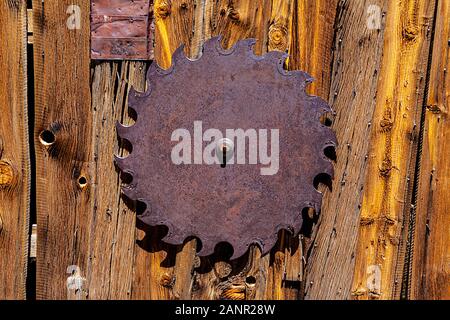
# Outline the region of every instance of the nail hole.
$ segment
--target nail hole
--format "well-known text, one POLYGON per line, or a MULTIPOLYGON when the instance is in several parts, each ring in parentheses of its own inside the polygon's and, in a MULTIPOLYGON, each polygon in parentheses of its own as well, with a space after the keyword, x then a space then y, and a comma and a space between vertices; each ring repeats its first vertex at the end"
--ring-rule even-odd
POLYGON ((324 155, 328 158, 333 161, 336 161, 337 157, 336 155, 336 151, 334 146, 327 146, 324 150, 324 155))
POLYGON ((39 138, 41 143, 46 146, 49 146, 55 143, 55 137, 54 133, 49 130, 45 130, 40 133, 39 138))
POLYGON ((256 278, 253 276, 247 276, 245 280, 246 284, 249 286, 254 286, 256 283, 256 278))
POLYGON ((79 177, 78 182, 78 183, 80 187, 81 188, 82 188, 86 187, 87 183, 87 181, 86 177, 83 176, 79 177))

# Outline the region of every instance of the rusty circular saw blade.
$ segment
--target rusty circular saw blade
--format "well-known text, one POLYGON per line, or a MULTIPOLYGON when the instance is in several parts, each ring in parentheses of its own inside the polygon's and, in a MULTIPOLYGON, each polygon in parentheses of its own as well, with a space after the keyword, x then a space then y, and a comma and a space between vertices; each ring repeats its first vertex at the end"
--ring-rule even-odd
POLYGON ((169 231, 163 241, 173 244, 181 244, 186 238, 194 236, 201 240, 202 247, 198 255, 211 255, 218 243, 227 242, 233 246, 233 259, 243 255, 251 244, 259 245, 264 255, 276 243, 279 230, 284 229, 297 234, 302 226, 302 209, 308 206, 320 211, 322 194, 314 188, 313 181, 318 174, 333 176, 333 164, 324 154, 325 148, 336 145, 335 134, 320 122, 320 117, 331 110, 325 101, 317 97, 306 95, 305 87, 313 79, 303 71, 285 71, 283 67, 287 54, 273 51, 257 57, 253 52, 254 39, 238 41, 232 49, 224 50, 220 44, 220 38, 216 37, 205 42, 202 55, 198 60, 193 61, 186 58, 181 47, 175 51, 170 69, 163 70, 154 62, 147 73, 148 89, 144 94, 131 89, 129 96, 129 107, 136 111, 137 119, 133 126, 128 127, 118 124, 117 129, 120 137, 129 141, 134 148, 127 158, 116 157, 116 162, 120 169, 133 177, 131 182, 121 188, 128 198, 146 203, 146 210, 137 217, 148 225, 166 225, 169 231), (202 121, 203 129, 215 128, 224 133, 226 129, 268 129, 269 138, 271 129, 279 129, 279 171, 274 175, 261 175, 261 164, 231 164, 224 168, 219 165, 193 164, 174 165, 171 160, 171 152, 176 142, 171 141, 172 131, 183 127, 193 135, 194 121, 202 121))

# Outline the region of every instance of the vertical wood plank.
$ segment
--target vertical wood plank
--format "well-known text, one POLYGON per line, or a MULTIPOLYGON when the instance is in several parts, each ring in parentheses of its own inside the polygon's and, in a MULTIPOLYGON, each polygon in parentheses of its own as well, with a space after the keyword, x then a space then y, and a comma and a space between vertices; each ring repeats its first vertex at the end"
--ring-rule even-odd
POLYGON ((370 141, 371 145, 369 150, 368 171, 363 198, 355 267, 355 274, 352 291, 355 298, 362 299, 398 299, 400 295, 408 225, 408 215, 410 208, 413 177, 417 150, 420 118, 422 109, 434 9, 434 1, 409 0, 400 2, 390 1, 386 12, 387 16, 384 46, 384 56, 381 64, 380 77, 370 141))
MULTIPOLYGON (((172 54, 181 44, 185 44, 185 52, 188 57, 190 53, 192 45, 194 26, 194 16, 195 18, 194 8, 195 0, 154 0, 155 38, 155 59, 160 66, 164 68, 170 67, 171 63, 172 54)), ((196 40, 196 46, 200 43, 196 40)), ((196 9, 201 9, 201 6, 196 9)))
POLYGON ((89 234, 88 223, 93 212, 92 189, 93 175, 92 177, 93 155, 91 146, 92 134, 92 120, 90 86, 90 57, 89 52, 90 40, 89 14, 90 0, 79 0, 45 1, 35 0, 33 3, 35 79, 36 100, 35 111, 37 210, 38 238, 37 251, 37 299, 85 299, 88 295, 86 275, 89 257, 88 240, 89 234))
POLYGON ((289 68, 305 70, 315 79, 308 88, 310 94, 319 96, 324 99, 328 99, 331 77, 332 57, 332 49, 334 33, 334 26, 338 5, 338 0, 327 1, 307 0, 294 0, 292 16, 291 41, 289 68))
MULTIPOLYGON (((305 299, 346 299, 350 297, 351 284, 353 276, 354 260, 362 193, 364 185, 369 143, 367 138, 370 133, 373 113, 375 106, 380 63, 383 53, 383 29, 369 29, 367 12, 369 4, 377 6, 381 13, 386 9, 384 0, 377 1, 340 1, 337 11, 334 25, 333 62, 331 69, 331 86, 328 100, 334 111, 332 126, 336 133, 338 142, 332 191, 325 189, 321 212, 316 227, 313 231, 310 242, 306 247, 307 255, 306 280, 304 285, 305 299)), ((385 21, 380 21, 382 27, 385 21)))
POLYGON ((27 271, 29 219, 30 201, 30 161, 28 141, 27 73, 27 17, 26 1, 0 1, 0 37, 2 45, 0 47, 0 114, 0 254, 0 300, 9 299, 24 299, 26 295, 25 291, 27 271))
POLYGON ((88 279, 89 297, 93 299, 127 299, 131 297, 134 266, 135 238, 135 214, 121 195, 119 173, 113 162, 113 155, 126 156, 129 150, 123 148, 123 143, 118 142, 115 127, 117 121, 129 125, 134 121, 128 116, 126 97, 131 85, 140 90, 145 90, 145 62, 130 62, 126 61, 113 63, 103 62, 94 67, 92 80, 92 108, 94 133, 92 137, 93 152, 95 164, 92 196, 94 203, 94 211, 89 223, 90 235, 88 279))
POLYGON ((449 121, 450 101, 450 79, 449 75, 450 65, 450 1, 439 0, 436 12, 436 25, 431 65, 429 73, 428 95, 426 105, 422 153, 417 198, 415 234, 412 259, 412 271, 409 292, 409 299, 450 299, 450 251, 449 247, 450 239, 450 223, 449 219, 450 203, 448 192, 450 184, 450 125, 449 121))

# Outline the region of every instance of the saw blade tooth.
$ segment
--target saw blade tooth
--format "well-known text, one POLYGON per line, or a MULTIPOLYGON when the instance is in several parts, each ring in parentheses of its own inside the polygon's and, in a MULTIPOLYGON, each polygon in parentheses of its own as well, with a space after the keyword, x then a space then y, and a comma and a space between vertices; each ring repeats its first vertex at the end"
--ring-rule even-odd
POLYGON ((156 60, 154 60, 151 64, 147 72, 147 79, 150 84, 150 89, 152 84, 154 85, 154 84, 158 82, 160 78, 171 73, 172 72, 174 68, 174 64, 172 63, 170 67, 168 69, 164 69, 157 64, 156 60))
POLYGON ((173 227, 168 226, 168 222, 164 222, 164 224, 169 230, 167 234, 161 240, 169 244, 175 245, 179 245, 183 243, 186 238, 186 237, 174 231, 173 227))
POLYGON ((331 108, 325 100, 317 96, 309 95, 310 100, 312 103, 311 102, 312 107, 316 108, 322 114, 329 112, 333 112, 331 108))
POLYGON ((175 50, 172 56, 172 68, 183 64, 189 61, 184 52, 185 45, 183 44, 182 44, 175 50))
POLYGON ((280 51, 274 50, 273 50, 266 53, 262 56, 266 61, 272 64, 276 64, 278 61, 284 57, 285 53, 280 51))
POLYGON ((121 171, 125 172, 128 168, 129 169, 127 165, 127 158, 119 157, 121 156, 114 155, 114 161, 121 171))
POLYGON ((326 159, 324 160, 325 164, 321 171, 323 172, 320 172, 327 175, 331 178, 329 179, 333 179, 334 175, 334 168, 331 161, 332 160, 326 159))
POLYGON ((129 91, 128 98, 128 106, 133 109, 134 109, 137 113, 140 108, 141 104, 140 101, 143 97, 143 93, 142 93, 138 91, 132 86, 129 91))
POLYGON ((222 37, 220 36, 216 36, 209 39, 204 42, 202 50, 203 54, 216 54, 220 52, 219 50, 221 47, 221 43, 222 37))
POLYGON ((125 139, 131 142, 133 142, 132 135, 133 130, 132 127, 134 126, 125 126, 119 122, 117 120, 116 125, 116 129, 118 134, 120 138, 125 139))
POLYGON ((308 73, 298 70, 294 70, 292 71, 288 71, 287 75, 289 79, 291 79, 296 82, 297 87, 306 88, 306 86, 314 81, 314 78, 309 75, 308 73))
POLYGON ((129 199, 135 201, 137 200, 137 195, 136 190, 125 186, 123 186, 122 188, 121 186, 122 193, 129 199))
POLYGON ((233 249, 233 253, 230 259, 230 260, 234 260, 238 258, 243 256, 248 250, 249 248, 253 243, 246 245, 245 245, 241 243, 239 244, 232 244, 233 249))
POLYGON ((202 246, 199 252, 198 251, 198 255, 203 256, 208 256, 213 254, 215 249, 215 246, 216 244, 206 240, 207 239, 200 239, 205 241, 202 241, 202 246))
MULTIPOLYGON (((258 247, 261 251, 262 252, 266 252, 266 251, 271 249, 272 247, 271 245, 270 247, 271 239, 273 239, 273 243, 275 243, 278 237, 278 233, 276 231, 273 236, 269 236, 266 240, 258 238, 252 240, 251 244, 254 245, 258 246, 258 247)), ((245 253, 244 251, 243 255, 245 253)))
POLYGON ((325 155, 325 150, 327 147, 327 145, 321 149, 317 151, 320 152, 320 158, 319 156, 317 160, 318 164, 316 173, 315 171, 315 176, 319 175, 320 174, 326 174, 332 178, 333 170, 332 172, 333 168, 332 160, 325 155))
POLYGON ((233 50, 237 53, 248 53, 250 57, 251 56, 252 56, 254 52, 254 46, 256 42, 256 40, 252 38, 250 38, 246 39, 237 41, 233 48, 233 50))
POLYGON ((282 75, 287 76, 289 75, 289 71, 285 69, 286 62, 289 56, 287 53, 283 53, 283 54, 279 60, 278 61, 277 66, 276 64, 277 69, 282 75))

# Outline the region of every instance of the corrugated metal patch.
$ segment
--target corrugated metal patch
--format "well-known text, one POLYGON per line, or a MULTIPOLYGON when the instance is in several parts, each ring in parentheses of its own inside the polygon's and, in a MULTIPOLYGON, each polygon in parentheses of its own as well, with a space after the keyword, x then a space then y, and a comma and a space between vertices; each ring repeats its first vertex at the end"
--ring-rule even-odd
POLYGON ((91 0, 91 59, 112 60, 116 59, 145 60, 151 59, 153 54, 152 45, 152 14, 150 14, 152 2, 151 0, 91 0))

